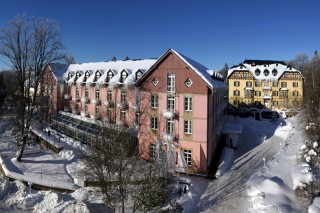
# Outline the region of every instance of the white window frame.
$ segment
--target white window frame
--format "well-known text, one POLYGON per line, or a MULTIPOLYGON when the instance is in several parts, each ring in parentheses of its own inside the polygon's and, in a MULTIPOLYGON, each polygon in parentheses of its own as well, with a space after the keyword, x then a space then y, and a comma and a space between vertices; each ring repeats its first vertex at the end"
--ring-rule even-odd
POLYGON ((156 145, 152 143, 150 143, 150 158, 151 160, 155 160, 156 158, 156 145))
POLYGON ((191 79, 189 77, 185 82, 185 84, 188 88, 191 87, 191 86, 193 83, 191 79))
POLYGON ((167 92, 175 92, 175 73, 168 73, 167 76, 167 92))
POLYGON ((174 119, 170 118, 168 118, 166 123, 167 123, 166 127, 167 131, 167 133, 172 134, 174 133, 174 119))
POLYGON ((187 165, 190 166, 192 166, 192 150, 190 149, 184 149, 183 151, 185 160, 187 165))
POLYGON ((185 134, 192 134, 192 121, 190 120, 185 120, 184 123, 184 130, 185 134))
POLYGON ((157 130, 158 128, 158 118, 156 117, 151 117, 150 120, 150 128, 153 130, 157 130))
POLYGON ((192 106, 193 100, 192 99, 194 98, 190 97, 184 97, 184 110, 186 111, 190 111, 188 112, 192 111, 192 106))
POLYGON ((151 83, 155 86, 160 82, 158 80, 155 76, 151 81, 151 83))
POLYGON ((175 96, 168 95, 167 98, 167 109, 170 110, 174 110, 175 108, 175 96))
POLYGON ((152 94, 151 97, 151 108, 158 108, 158 95, 156 94, 152 94))

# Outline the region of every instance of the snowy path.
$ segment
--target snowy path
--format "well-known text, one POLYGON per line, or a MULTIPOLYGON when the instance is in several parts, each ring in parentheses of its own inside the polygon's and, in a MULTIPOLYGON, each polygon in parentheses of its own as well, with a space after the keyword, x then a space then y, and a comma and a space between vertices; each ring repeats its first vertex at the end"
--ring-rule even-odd
POLYGON ((247 191, 247 183, 251 176, 264 165, 263 162, 263 158, 265 158, 267 162, 271 160, 280 149, 280 143, 285 145, 285 140, 291 128, 291 125, 286 125, 283 120, 282 127, 279 121, 276 125, 266 121, 257 121, 251 118, 245 119, 240 119, 238 118, 234 121, 243 125, 243 134, 241 134, 239 141, 239 148, 235 151, 236 159, 230 170, 218 179, 210 182, 206 191, 202 196, 199 204, 201 212, 220 212, 218 213, 227 212, 229 213, 234 212, 248 212, 247 198, 248 200, 247 191))

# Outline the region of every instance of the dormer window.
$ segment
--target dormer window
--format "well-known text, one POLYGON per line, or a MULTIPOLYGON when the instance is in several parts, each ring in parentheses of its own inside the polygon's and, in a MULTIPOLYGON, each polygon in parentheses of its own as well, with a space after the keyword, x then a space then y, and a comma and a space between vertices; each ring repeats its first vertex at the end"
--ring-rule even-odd
POLYGON ((136 81, 140 79, 141 78, 143 74, 141 70, 138 70, 136 73, 136 81))
POLYGON ((154 77, 151 82, 155 87, 158 83, 159 82, 157 78, 154 77))
POLYGON ((97 81, 101 76, 101 74, 98 70, 95 74, 95 81, 97 81))
POLYGON ((123 83, 126 79, 128 75, 128 74, 124 69, 121 73, 121 75, 120 82, 123 83))
POLYGON ((85 81, 89 78, 90 74, 88 71, 85 73, 85 77, 84 81, 85 81))
POLYGON ((114 76, 112 71, 110 69, 107 74, 107 78, 106 81, 109 82, 110 82, 110 81, 112 78, 114 76))
POLYGON ((68 74, 68 79, 67 80, 71 79, 73 76, 73 75, 70 71, 68 74))
POLYGON ((80 77, 80 73, 78 72, 77 71, 76 76, 75 80, 76 80, 80 77))
POLYGON ((255 75, 258 76, 262 73, 261 72, 260 69, 256 69, 255 71, 255 75))
POLYGON ((272 71, 273 76, 276 76, 278 72, 276 71, 278 70, 274 69, 272 71))
POLYGON ((188 88, 191 87, 191 86, 193 83, 191 79, 189 77, 185 82, 185 84, 188 88))
POLYGON ((265 69, 264 71, 264 75, 267 76, 269 75, 269 70, 265 69))

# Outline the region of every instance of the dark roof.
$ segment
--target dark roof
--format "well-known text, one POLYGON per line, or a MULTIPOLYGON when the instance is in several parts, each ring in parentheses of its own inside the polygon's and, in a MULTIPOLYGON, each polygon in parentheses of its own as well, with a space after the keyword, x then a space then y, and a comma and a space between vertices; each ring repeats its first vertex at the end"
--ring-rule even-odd
POLYGON ((67 71, 68 67, 68 65, 67 64, 55 63, 50 63, 49 65, 52 70, 52 71, 57 78, 61 78, 66 71, 67 71))
POLYGON ((274 64, 279 63, 277 64, 288 65, 286 64, 282 61, 268 60, 246 60, 242 63, 245 64, 245 63, 248 64, 252 64, 254 63, 256 65, 265 65, 274 64))

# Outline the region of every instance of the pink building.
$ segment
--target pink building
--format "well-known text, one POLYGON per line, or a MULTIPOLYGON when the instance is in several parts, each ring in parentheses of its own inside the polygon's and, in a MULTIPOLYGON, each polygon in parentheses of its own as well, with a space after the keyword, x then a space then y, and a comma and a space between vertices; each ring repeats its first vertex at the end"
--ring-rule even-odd
POLYGON ((166 153, 167 162, 173 167, 177 166, 188 167, 187 172, 197 172, 210 173, 212 161, 220 161, 214 158, 216 147, 221 136, 220 132, 224 119, 224 112, 227 102, 226 98, 227 88, 220 75, 189 58, 171 49, 170 49, 156 61, 156 62, 138 81, 136 86, 140 88, 140 109, 139 150, 142 157, 146 159, 152 159, 157 158, 157 143, 163 146, 166 153), (178 163, 182 155, 186 163, 178 163))

